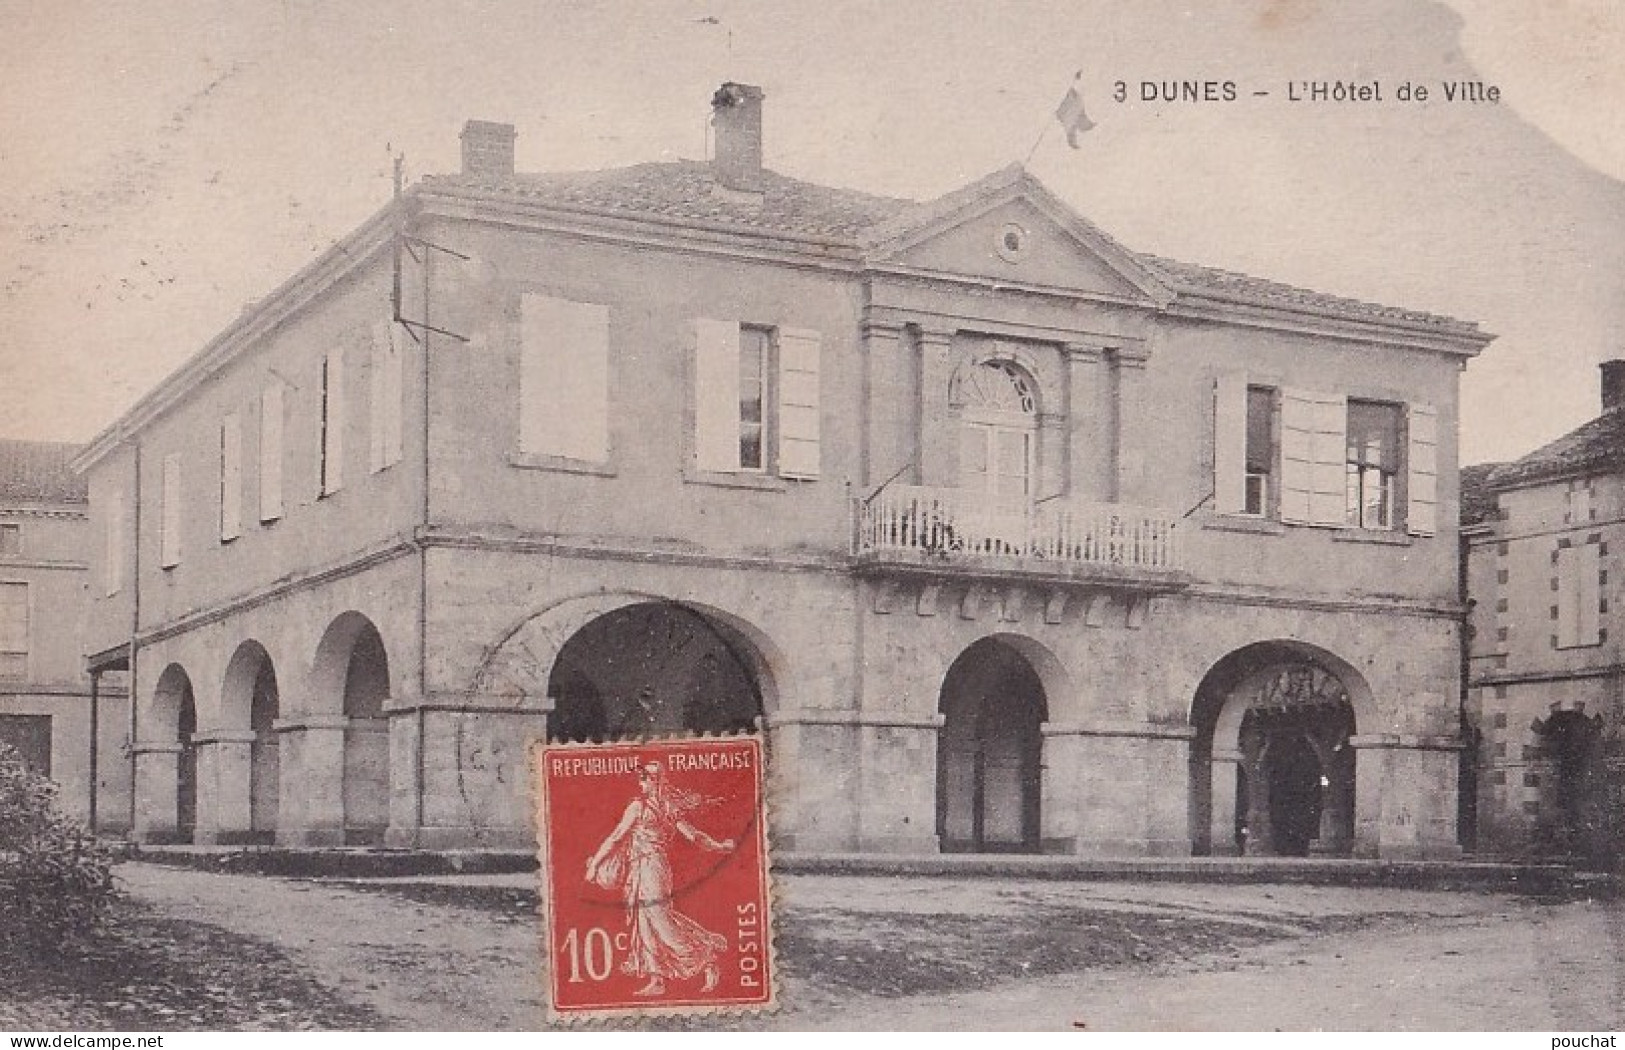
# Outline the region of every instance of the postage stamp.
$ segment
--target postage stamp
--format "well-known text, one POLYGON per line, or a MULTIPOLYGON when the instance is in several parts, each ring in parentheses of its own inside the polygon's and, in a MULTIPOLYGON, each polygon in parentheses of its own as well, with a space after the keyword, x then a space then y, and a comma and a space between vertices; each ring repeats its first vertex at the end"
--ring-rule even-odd
POLYGON ((533 752, 548 1004, 555 1018, 764 1009, 774 1004, 775 990, 761 741, 752 735, 606 744, 536 744, 533 752))

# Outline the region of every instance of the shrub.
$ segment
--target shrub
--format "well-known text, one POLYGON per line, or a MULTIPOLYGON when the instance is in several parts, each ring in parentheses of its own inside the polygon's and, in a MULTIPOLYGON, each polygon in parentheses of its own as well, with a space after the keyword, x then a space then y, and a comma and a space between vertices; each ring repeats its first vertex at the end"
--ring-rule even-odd
POLYGON ((99 928, 114 895, 110 853, 86 828, 62 816, 56 805, 56 784, 26 768, 17 750, 0 743, 0 946, 43 952, 55 952, 81 945, 99 928))

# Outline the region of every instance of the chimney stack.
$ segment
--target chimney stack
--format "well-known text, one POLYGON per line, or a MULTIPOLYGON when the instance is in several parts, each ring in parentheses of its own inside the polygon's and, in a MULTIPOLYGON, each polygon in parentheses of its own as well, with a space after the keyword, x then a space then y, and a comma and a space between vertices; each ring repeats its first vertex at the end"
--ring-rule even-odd
POLYGON ((1601 407, 1605 413, 1625 403, 1625 360, 1615 359, 1601 363, 1601 407))
POLYGON ((461 133, 462 153, 462 172, 467 175, 510 176, 515 173, 515 146, 516 132, 513 125, 480 120, 468 120, 461 133))
POLYGON ((755 86, 726 82, 715 93, 712 100, 715 141, 714 171, 717 184, 727 189, 748 193, 761 193, 765 187, 762 172, 762 110, 763 90, 755 86))

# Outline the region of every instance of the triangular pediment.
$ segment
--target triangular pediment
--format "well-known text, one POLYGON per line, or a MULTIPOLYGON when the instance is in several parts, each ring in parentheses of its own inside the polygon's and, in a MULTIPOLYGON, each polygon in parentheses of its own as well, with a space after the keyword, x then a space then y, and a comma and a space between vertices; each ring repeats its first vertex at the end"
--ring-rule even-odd
POLYGON ((1163 301, 1168 291, 1136 256, 1082 218, 1019 167, 1012 167, 963 189, 903 213, 879 231, 869 246, 868 262, 877 267, 953 277, 964 277, 1071 292, 1088 297, 1131 302, 1163 301))

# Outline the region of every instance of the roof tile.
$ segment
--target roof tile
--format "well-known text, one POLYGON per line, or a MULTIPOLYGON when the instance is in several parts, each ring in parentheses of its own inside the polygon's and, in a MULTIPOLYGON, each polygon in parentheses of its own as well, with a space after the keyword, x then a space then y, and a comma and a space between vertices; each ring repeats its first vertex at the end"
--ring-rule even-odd
POLYGON ((87 487, 85 480, 70 469, 69 464, 82 448, 78 444, 0 439, 0 504, 35 503, 86 503, 87 487))

